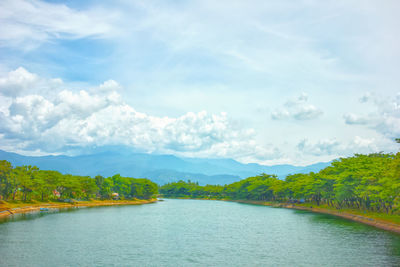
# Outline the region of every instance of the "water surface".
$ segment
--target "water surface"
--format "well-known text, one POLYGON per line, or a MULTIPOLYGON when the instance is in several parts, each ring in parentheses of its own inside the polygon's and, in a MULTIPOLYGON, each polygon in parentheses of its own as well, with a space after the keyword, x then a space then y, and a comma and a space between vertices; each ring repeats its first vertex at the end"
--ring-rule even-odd
POLYGON ((331 216, 301 211, 219 201, 193 200, 173 200, 169 199, 162 202, 137 206, 121 206, 79 209, 50 214, 41 213, 15 216, 0 223, 0 266, 6 266, 400 266, 400 236, 365 225, 331 216))

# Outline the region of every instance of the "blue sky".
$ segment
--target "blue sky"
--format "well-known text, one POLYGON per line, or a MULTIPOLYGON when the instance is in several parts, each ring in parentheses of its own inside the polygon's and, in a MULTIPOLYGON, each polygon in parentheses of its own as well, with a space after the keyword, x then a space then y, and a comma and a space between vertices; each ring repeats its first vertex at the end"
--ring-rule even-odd
POLYGON ((222 157, 233 158, 243 162, 307 164, 359 153, 399 151, 393 139, 400 136, 400 95, 398 71, 400 67, 398 1, 276 1, 49 1, 7 0, 0 3, 0 149, 32 155, 86 153, 105 146, 126 146, 136 151, 194 157, 222 157))

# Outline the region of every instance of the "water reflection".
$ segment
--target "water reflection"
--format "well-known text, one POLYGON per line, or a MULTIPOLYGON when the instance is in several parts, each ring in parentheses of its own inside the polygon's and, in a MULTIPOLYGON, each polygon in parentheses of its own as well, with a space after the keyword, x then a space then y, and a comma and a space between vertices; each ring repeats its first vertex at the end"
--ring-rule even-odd
POLYGON ((56 208, 48 208, 48 211, 33 211, 25 213, 16 213, 6 217, 2 218, 0 218, 0 223, 13 222, 19 221, 32 220, 44 217, 44 216, 51 215, 57 213, 64 212, 68 213, 69 212, 77 212, 75 211, 85 208, 89 208, 87 207, 73 207, 69 208, 60 208, 62 209, 56 208))

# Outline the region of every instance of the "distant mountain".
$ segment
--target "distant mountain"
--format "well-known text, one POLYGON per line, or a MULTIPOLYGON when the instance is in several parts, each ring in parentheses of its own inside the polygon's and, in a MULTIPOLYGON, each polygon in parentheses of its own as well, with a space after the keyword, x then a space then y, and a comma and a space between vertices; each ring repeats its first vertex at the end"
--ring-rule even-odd
POLYGON ((73 156, 25 156, 0 150, 0 160, 4 159, 10 161, 14 166, 25 165, 34 165, 44 170, 56 170, 62 173, 68 173, 78 175, 83 175, 94 176, 99 174, 108 177, 118 173, 123 176, 134 177, 146 177, 160 184, 180 180, 186 180, 197 181, 201 184, 226 184, 234 182, 247 177, 257 175, 262 173, 275 174, 282 178, 289 174, 300 173, 316 172, 330 165, 330 163, 319 163, 307 166, 280 165, 266 166, 254 163, 244 164, 231 159, 211 159, 189 158, 181 158, 171 155, 159 155, 122 151, 101 152, 87 155, 73 156))

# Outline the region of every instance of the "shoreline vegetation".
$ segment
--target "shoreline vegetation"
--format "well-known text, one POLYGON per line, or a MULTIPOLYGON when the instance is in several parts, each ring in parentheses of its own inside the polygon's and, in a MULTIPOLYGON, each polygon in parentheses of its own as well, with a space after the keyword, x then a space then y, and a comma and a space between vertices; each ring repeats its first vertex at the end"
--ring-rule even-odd
POLYGON ((155 197, 154 199, 143 200, 139 199, 129 200, 102 200, 80 201, 72 203, 50 202, 34 202, 30 203, 24 202, 0 202, 0 219, 8 217, 14 214, 30 213, 35 212, 39 212, 43 209, 64 209, 73 208, 96 207, 112 206, 123 205, 138 205, 154 203, 158 201, 155 197))
POLYGON ((400 153, 394 154, 374 153, 366 155, 357 154, 352 157, 343 158, 333 161, 331 165, 316 173, 300 173, 289 175, 283 180, 277 178, 277 176, 263 173, 257 176, 247 178, 224 186, 218 185, 208 185, 202 186, 197 183, 189 181, 180 181, 166 184, 159 189, 160 194, 167 198, 199 198, 223 200, 260 204, 290 208, 300 209, 335 215, 399 233, 397 225, 400 225, 400 153))
POLYGON ((0 160, 0 218, 7 217, 12 214, 19 213, 26 213, 40 211, 48 211, 52 209, 120 205, 136 205, 150 203, 157 201, 156 197, 158 193, 158 185, 148 179, 140 179, 127 177, 123 177, 118 174, 108 178, 98 175, 94 177, 65 174, 56 171, 46 170, 40 170, 35 166, 21 166, 13 167, 11 163, 5 160, 0 160))
POLYGON ((357 154, 353 157, 343 158, 333 161, 331 165, 316 173, 300 173, 289 175, 283 180, 279 179, 276 175, 262 174, 244 179, 224 186, 220 185, 208 185, 202 186, 195 182, 187 181, 180 181, 166 184, 159 188, 160 194, 168 197, 215 198, 219 199, 248 200, 287 203, 314 203, 318 206, 325 205, 337 209, 355 209, 370 212, 376 212, 400 215, 400 153, 394 154, 375 153, 367 155, 361 155, 357 154))
POLYGON ((93 178, 89 176, 82 176, 67 174, 62 174, 58 171, 44 170, 40 170, 35 166, 21 166, 13 167, 11 163, 5 160, 0 160, 0 202, 11 203, 19 203, 54 202, 58 205, 69 203, 74 205, 85 202, 107 201, 118 200, 125 201, 150 200, 155 198, 158 193, 158 185, 150 180, 143 178, 139 178, 123 177, 118 174, 108 178, 98 175, 93 178))

